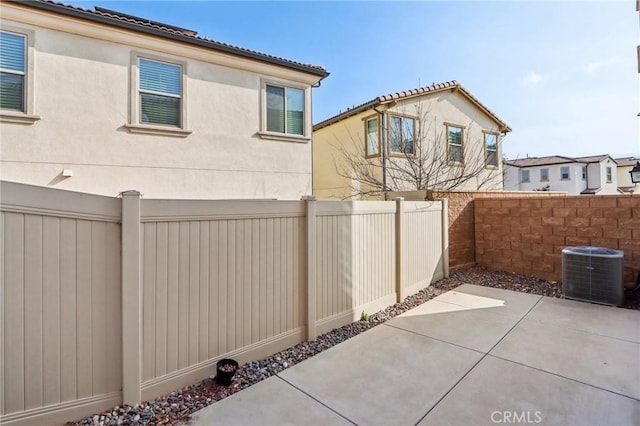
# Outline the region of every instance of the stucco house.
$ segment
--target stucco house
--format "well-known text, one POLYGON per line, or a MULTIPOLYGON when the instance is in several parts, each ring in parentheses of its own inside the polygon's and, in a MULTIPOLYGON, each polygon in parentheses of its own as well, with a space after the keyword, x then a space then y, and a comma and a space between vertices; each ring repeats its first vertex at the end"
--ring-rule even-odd
POLYGON ((312 192, 312 123, 311 118, 312 88, 329 74, 324 68, 277 57, 211 40, 191 30, 101 8, 90 10, 45 0, 17 1, 0 2, 1 28, 1 102, 0 107, 1 165, 0 178, 4 180, 112 196, 129 189, 140 190, 146 198, 297 199, 312 192))
POLYGON ((640 184, 634 183, 631 181, 631 177, 630 173, 633 168, 640 160, 640 158, 636 157, 624 157, 622 158, 616 158, 615 160, 617 164, 617 171, 618 187, 621 192, 631 194, 640 194, 640 184))
POLYGON ((566 191, 569 195, 590 194, 606 195, 611 194, 619 194, 618 183, 617 162, 610 155, 601 155, 581 157, 554 156, 536 157, 529 157, 520 159, 508 160, 505 169, 505 176, 504 191, 566 191))
POLYGON ((381 190, 404 191, 420 189, 502 190, 502 166, 501 143, 503 136, 512 129, 455 80, 416 89, 380 96, 314 125, 313 132, 314 143, 313 150, 313 194, 320 199, 375 198, 380 196, 381 190))

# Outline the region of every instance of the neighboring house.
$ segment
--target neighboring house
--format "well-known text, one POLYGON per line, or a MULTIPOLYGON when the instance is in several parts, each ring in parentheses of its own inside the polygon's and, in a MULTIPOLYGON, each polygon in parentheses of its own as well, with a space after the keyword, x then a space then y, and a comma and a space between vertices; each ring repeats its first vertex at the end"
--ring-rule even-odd
POLYGON ((512 129, 456 81, 452 81, 402 92, 380 96, 314 125, 314 166, 313 185, 314 195, 319 198, 367 198, 366 193, 370 191, 378 197, 382 186, 390 190, 414 190, 419 189, 502 190, 502 165, 501 144, 502 136, 512 129), (399 168, 417 166, 421 161, 416 159, 423 159, 419 172, 414 169, 413 174, 422 173, 422 182, 404 179, 399 168), (370 175, 365 180, 352 169, 354 162, 369 170, 370 175), (377 182, 377 186, 364 182, 368 179, 377 182))
POLYGON ((621 193, 618 189, 618 177, 616 161, 608 155, 597 155, 599 156, 577 157, 556 156, 538 157, 530 157, 508 161, 505 170, 505 177, 504 190, 509 191, 566 191, 569 195, 588 194, 604 195, 621 193))
POLYGON ((618 187, 622 193, 636 194, 640 194, 640 184, 632 182, 630 172, 633 168, 640 160, 640 158, 636 157, 627 157, 623 158, 616 158, 615 160, 617 163, 617 171, 618 187))
POLYGON ((114 196, 129 189, 140 190, 146 198, 263 198, 296 199, 312 193, 312 87, 329 74, 324 68, 280 58, 200 37, 193 31, 100 8, 89 10, 43 0, 24 2, 2 0, 0 5, 1 25, 0 39, 1 83, 0 135, 2 139, 0 179, 4 180, 114 196))

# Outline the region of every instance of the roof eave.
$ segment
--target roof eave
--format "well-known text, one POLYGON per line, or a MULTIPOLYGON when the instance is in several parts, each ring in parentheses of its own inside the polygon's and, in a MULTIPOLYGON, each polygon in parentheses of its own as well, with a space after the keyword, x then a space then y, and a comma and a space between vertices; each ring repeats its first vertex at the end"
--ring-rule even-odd
POLYGON ((83 10, 59 4, 37 1, 3 0, 11 3, 82 19, 139 32, 203 47, 259 61, 281 66, 303 72, 318 76, 322 80, 328 76, 329 72, 325 70, 301 64, 294 63, 281 59, 237 48, 211 40, 206 40, 145 26, 130 22, 118 20, 104 16, 93 14, 83 10))

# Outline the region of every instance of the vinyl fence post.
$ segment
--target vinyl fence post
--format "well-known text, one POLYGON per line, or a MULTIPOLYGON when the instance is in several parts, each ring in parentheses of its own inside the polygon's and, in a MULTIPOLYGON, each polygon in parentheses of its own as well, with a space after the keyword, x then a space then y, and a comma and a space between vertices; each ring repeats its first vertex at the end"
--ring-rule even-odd
POLYGON ((396 227, 395 232, 396 237, 395 246, 396 255, 395 258, 396 280, 396 301, 400 302, 405 298, 404 289, 403 246, 404 230, 405 223, 404 216, 404 197, 395 198, 396 204, 396 218, 395 223, 396 227))
POLYGON ((444 198, 440 200, 442 204, 441 206, 442 210, 441 216, 442 228, 441 230, 442 234, 442 260, 443 274, 445 278, 449 278, 449 238, 448 234, 449 230, 448 209, 448 200, 444 198))
POLYGON ((307 340, 313 340, 316 336, 316 237, 316 200, 314 196, 303 197, 306 203, 306 256, 307 270, 306 289, 307 295, 306 299, 307 325, 306 335, 307 340))
POLYGON ((123 404, 134 405, 141 402, 142 360, 142 298, 141 275, 141 255, 140 192, 131 190, 120 193, 122 200, 121 249, 122 287, 122 392, 123 404))

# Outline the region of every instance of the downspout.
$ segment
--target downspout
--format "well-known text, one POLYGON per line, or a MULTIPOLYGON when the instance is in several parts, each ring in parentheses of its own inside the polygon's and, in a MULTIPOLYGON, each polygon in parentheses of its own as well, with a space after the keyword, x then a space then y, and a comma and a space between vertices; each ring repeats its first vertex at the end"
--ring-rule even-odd
POLYGON ((387 159, 386 136, 386 127, 385 125, 386 121, 386 117, 383 111, 378 110, 374 105, 373 110, 380 115, 381 119, 381 139, 382 161, 383 183, 383 190, 386 191, 387 189, 387 181, 386 166, 387 159))

